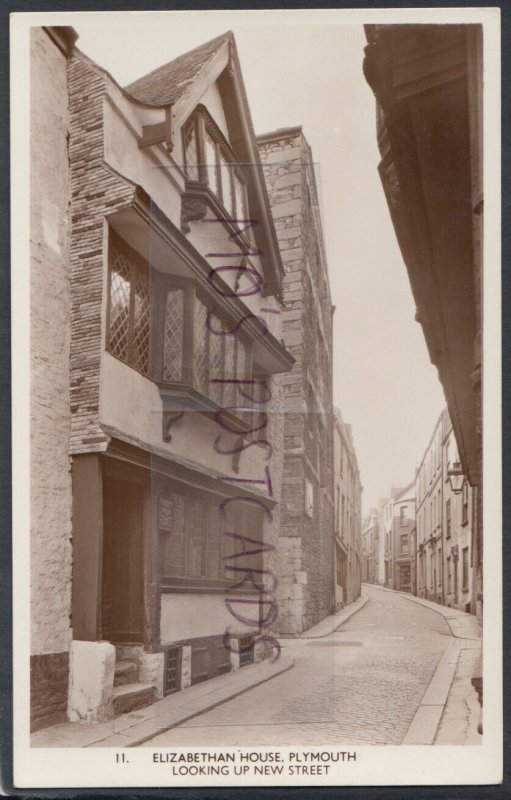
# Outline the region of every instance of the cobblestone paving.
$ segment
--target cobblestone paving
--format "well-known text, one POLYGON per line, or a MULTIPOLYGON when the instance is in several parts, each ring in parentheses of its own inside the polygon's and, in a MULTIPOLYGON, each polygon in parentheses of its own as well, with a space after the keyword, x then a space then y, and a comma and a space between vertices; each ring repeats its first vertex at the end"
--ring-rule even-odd
POLYGON ((315 640, 283 640, 286 654, 296 659, 292 670, 174 729, 161 734, 143 745, 153 747, 206 745, 215 746, 287 745, 322 746, 329 745, 400 744, 446 647, 452 639, 447 625, 440 615, 418 605, 395 593, 365 588, 369 600, 365 607, 329 636, 315 640))

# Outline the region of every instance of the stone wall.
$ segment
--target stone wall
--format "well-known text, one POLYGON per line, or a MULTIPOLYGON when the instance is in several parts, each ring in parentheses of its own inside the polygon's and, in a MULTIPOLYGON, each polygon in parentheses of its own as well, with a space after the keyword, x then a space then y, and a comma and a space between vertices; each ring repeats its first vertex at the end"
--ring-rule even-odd
POLYGON ((282 634, 295 634, 311 626, 331 612, 334 604, 333 565, 332 448, 332 349, 331 302, 311 154, 310 149, 299 128, 259 138, 258 142, 278 239, 285 270, 283 288, 282 339, 295 359, 294 369, 281 377, 284 408, 284 459, 279 548, 279 628, 282 634), (305 511, 305 481, 312 485, 314 505, 312 518, 305 511))
POLYGON ((63 665, 71 637, 70 615, 71 599, 71 486, 69 448, 70 421, 69 383, 70 305, 68 217, 69 205, 69 175, 67 141, 69 121, 68 114, 66 58, 42 28, 31 28, 31 216, 30 267, 31 361, 31 552, 31 653, 38 658, 34 662, 33 708, 40 718, 57 711, 46 704, 48 685, 54 682, 63 686, 65 669, 63 665))
POLYGON ((69 672, 69 651, 61 653, 55 653, 40 655, 32 655, 30 660, 31 684, 31 732, 36 730, 65 721, 67 717, 68 686, 69 672))

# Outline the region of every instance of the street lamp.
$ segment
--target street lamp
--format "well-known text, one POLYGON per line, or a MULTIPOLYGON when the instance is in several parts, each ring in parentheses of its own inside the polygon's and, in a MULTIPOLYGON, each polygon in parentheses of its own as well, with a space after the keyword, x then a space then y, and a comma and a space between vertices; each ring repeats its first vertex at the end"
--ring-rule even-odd
POLYGON ((453 493, 457 495, 461 493, 463 485, 464 479, 464 475, 461 463, 458 461, 453 462, 451 468, 447 470, 447 475, 449 479, 453 493))

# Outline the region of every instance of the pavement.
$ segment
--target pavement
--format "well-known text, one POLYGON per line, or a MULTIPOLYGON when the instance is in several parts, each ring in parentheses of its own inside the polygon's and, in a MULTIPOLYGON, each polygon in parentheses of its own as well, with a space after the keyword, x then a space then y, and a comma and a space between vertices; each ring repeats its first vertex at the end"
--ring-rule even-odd
POLYGON ((294 639, 281 639, 282 657, 272 665, 266 661, 208 681, 169 696, 147 707, 98 725, 65 723, 33 733, 32 746, 46 747, 183 746, 333 745, 404 744, 476 744, 483 740, 477 732, 479 705, 470 681, 471 671, 480 651, 480 633, 474 616, 399 592, 365 584, 361 598, 294 639))
POLYGON ((312 639, 324 637, 334 632, 345 622, 352 616, 365 606, 368 600, 366 596, 361 596, 356 600, 338 611, 334 614, 330 615, 301 634, 299 639, 312 639))
POLYGON ((404 599, 422 606, 440 615, 448 625, 454 640, 446 651, 424 696, 402 744, 425 744, 445 745, 478 744, 482 743, 482 737, 478 730, 478 725, 481 719, 481 709, 470 679, 477 669, 482 647, 481 628, 478 620, 475 616, 456 609, 444 606, 416 596, 379 586, 373 586, 378 590, 400 594, 404 599))
POLYGON ((66 722, 37 731, 31 735, 31 747, 130 747, 138 745, 171 727, 178 726, 206 712, 291 669, 293 662, 285 658, 281 658, 273 664, 267 661, 245 667, 233 673, 222 675, 170 695, 145 708, 121 715, 110 721, 93 725, 87 724, 66 722))

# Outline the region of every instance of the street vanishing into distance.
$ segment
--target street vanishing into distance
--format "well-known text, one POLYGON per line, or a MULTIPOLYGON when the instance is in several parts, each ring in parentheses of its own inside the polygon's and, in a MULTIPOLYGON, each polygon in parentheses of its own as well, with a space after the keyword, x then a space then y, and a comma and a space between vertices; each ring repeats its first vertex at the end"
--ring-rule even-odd
POLYGON ((404 737, 445 649, 453 640, 448 626, 440 615, 411 601, 404 595, 365 586, 364 593, 368 598, 366 605, 330 635, 317 639, 281 639, 283 657, 292 658, 296 663, 291 670, 199 716, 144 743, 146 747, 291 745, 299 743, 303 746, 390 744, 399 745, 404 737))

